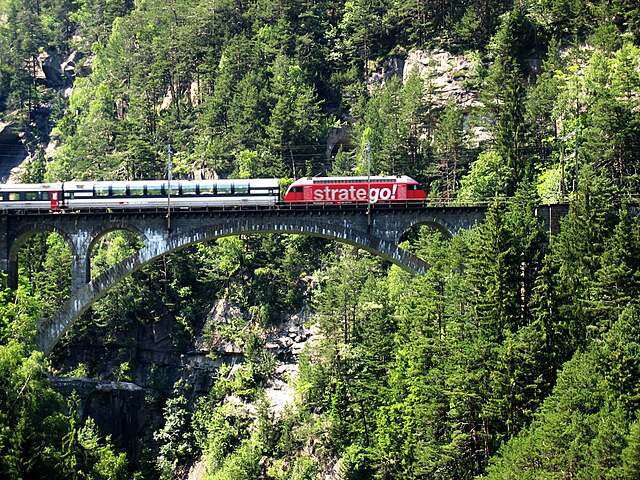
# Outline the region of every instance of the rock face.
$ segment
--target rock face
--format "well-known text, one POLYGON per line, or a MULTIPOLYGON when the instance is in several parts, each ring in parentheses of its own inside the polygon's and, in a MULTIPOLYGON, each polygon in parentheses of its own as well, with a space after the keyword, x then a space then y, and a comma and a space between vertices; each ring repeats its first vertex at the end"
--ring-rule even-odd
POLYGON ((85 420, 90 416, 101 427, 108 426, 108 433, 112 436, 113 440, 125 448, 130 458, 136 461, 140 458, 141 445, 138 439, 144 436, 144 428, 147 423, 145 404, 145 390, 134 384, 127 382, 102 381, 83 378, 72 378, 52 377, 52 387, 67 399, 74 390, 79 396, 78 414, 81 419, 85 420))
MULTIPOLYGON (((134 464, 140 460, 140 445, 152 443, 152 434, 163 425, 162 410, 164 400, 172 395, 172 388, 177 379, 186 379, 191 385, 191 401, 209 392, 223 364, 231 367, 230 376, 245 362, 244 347, 241 341, 234 340, 236 334, 249 324, 250 316, 246 310, 234 303, 221 299, 214 303, 202 325, 195 330, 191 339, 181 340, 175 319, 162 317, 149 324, 133 326, 133 330, 115 331, 108 329, 86 336, 55 352, 52 363, 62 372, 77 368, 81 363, 92 368, 101 378, 75 378, 53 377, 54 388, 67 398, 76 389, 80 398, 79 414, 81 419, 93 418, 103 433, 111 435, 115 443, 126 449, 129 458, 134 464), (130 382, 114 382, 116 373, 126 363, 132 367, 126 372, 130 382)), ((305 344, 317 336, 314 329, 306 326, 311 319, 308 309, 286 318, 278 325, 273 327, 263 339, 264 348, 274 356, 277 364, 274 375, 267 384, 265 394, 277 415, 293 401, 293 388, 291 382, 297 375, 297 359, 305 344)), ((249 415, 252 407, 248 404, 246 408, 249 415)), ((195 471, 192 478, 199 478, 195 471)))
POLYGON ((436 107, 442 108, 452 101, 457 105, 464 114, 465 122, 465 129, 468 135, 468 141, 470 145, 476 145, 491 138, 488 133, 483 127, 471 125, 472 114, 478 111, 484 105, 479 99, 479 92, 472 86, 479 75, 480 60, 472 54, 466 55, 456 55, 440 49, 432 50, 414 50, 406 54, 396 54, 384 60, 376 72, 370 76, 368 84, 369 92, 393 78, 401 78, 404 83, 413 72, 417 72, 425 82, 425 94, 436 107))
POLYGON ((21 135, 17 133, 13 124, 0 122, 0 183, 6 183, 12 175, 12 171, 16 170, 27 157, 27 151, 22 141, 21 135))
POLYGON ((446 104, 452 99, 461 107, 464 113, 469 114, 473 108, 482 105, 478 98, 478 92, 465 86, 465 81, 475 76, 479 65, 478 61, 468 58, 463 55, 455 55, 443 50, 426 51, 422 50, 413 50, 406 59, 402 74, 405 81, 415 68, 423 79, 429 80, 435 89, 436 96, 441 104, 446 104))
POLYGON ((298 361, 296 360, 308 340, 312 337, 315 332, 312 327, 307 326, 311 320, 309 309, 303 309, 302 311, 289 317, 283 322, 272 329, 268 336, 264 347, 273 354, 280 360, 285 363, 298 361))
POLYGON ((368 82, 368 88, 370 92, 375 87, 385 83, 395 77, 404 77, 403 73, 405 68, 405 56, 400 54, 395 54, 384 60, 379 71, 372 73, 368 82))
POLYGON ((40 84, 52 89, 68 88, 72 86, 73 81, 76 76, 86 76, 90 73, 89 62, 85 62, 85 65, 80 66, 81 55, 77 52, 73 52, 65 58, 56 51, 43 52, 38 55, 36 69, 36 81, 40 84))
POLYGON ((480 61, 464 55, 456 55, 440 49, 430 50, 414 50, 407 54, 395 54, 384 60, 379 69, 370 76, 368 86, 370 91, 377 86, 381 85, 395 77, 400 78, 405 82, 415 69, 421 77, 428 82, 433 90, 433 96, 436 103, 445 106, 450 100, 454 100, 462 109, 464 113, 470 113, 472 108, 483 105, 478 101, 478 92, 468 87, 466 81, 476 76, 480 61))

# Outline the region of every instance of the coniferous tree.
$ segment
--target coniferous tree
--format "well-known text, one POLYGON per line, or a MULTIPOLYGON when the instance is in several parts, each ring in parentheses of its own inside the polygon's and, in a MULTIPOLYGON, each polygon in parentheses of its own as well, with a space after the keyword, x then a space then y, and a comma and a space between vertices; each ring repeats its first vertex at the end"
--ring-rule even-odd
POLYGON ((437 168, 436 176, 440 179, 440 195, 445 198, 455 198, 459 185, 461 175, 467 155, 464 147, 465 135, 463 128, 463 114, 459 107, 453 102, 449 101, 444 111, 440 121, 434 133, 435 155, 436 156, 437 168))
POLYGON ((596 272, 601 266, 601 256, 604 250, 605 243, 615 222, 612 216, 612 193, 610 182, 585 170, 581 180, 580 187, 571 203, 568 215, 563 219, 560 232, 551 248, 551 260, 556 294, 558 301, 558 317, 552 321, 558 332, 557 340, 562 344, 561 350, 565 358, 569 358, 575 349, 584 345, 588 338, 588 329, 597 323, 588 307, 593 299, 591 294, 596 272))
POLYGON ((501 17, 502 25, 494 37, 491 49, 494 61, 489 70, 485 89, 487 108, 491 117, 491 127, 497 151, 509 169, 511 177, 505 193, 509 196, 514 194, 520 181, 531 182, 533 175, 533 168, 525 151, 525 133, 524 110, 525 91, 524 50, 528 44, 527 40, 532 36, 532 27, 525 14, 523 7, 518 6, 501 17))
POLYGON ((601 266, 595 274, 592 297, 592 308, 599 319, 598 323, 601 328, 606 329, 612 324, 627 305, 636 301, 640 293, 640 264, 638 260, 640 256, 640 226, 636 217, 631 216, 627 203, 623 201, 619 211, 619 218, 611 236, 606 240, 604 250, 601 257, 601 266))

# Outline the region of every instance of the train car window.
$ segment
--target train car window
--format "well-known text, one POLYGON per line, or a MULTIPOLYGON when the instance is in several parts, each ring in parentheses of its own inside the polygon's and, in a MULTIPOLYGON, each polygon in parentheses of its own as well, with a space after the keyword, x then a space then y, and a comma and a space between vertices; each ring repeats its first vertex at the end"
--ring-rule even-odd
POLYGON ((199 186, 199 190, 200 194, 205 195, 212 195, 216 193, 215 184, 211 183, 201 183, 199 186))
POLYGON ((242 182, 244 183, 235 183, 234 186, 234 192, 237 194, 248 194, 249 192, 249 185, 250 184, 242 182))
POLYGON ((163 194, 163 190, 161 185, 148 185, 147 188, 147 194, 153 196, 159 196, 163 194))
POLYGON ((220 194, 231 194, 232 192, 232 184, 229 182, 222 182, 217 184, 217 193, 220 194))
POLYGON ((94 187, 94 195, 97 196, 109 196, 109 186, 107 185, 97 185, 95 186, 94 187))
MULTIPOLYGON (((173 196, 178 196, 180 193, 180 189, 178 184, 172 183, 170 186, 170 195, 173 196)), ((165 185, 164 191, 166 194, 167 190, 167 185, 165 185)))
POLYGON ((133 185, 129 187, 130 193, 130 195, 135 196, 142 196, 145 194, 144 189, 144 185, 133 185))
POLYGON ((25 192, 25 200, 31 200, 29 201, 39 200, 38 196, 38 192, 25 192))
POLYGON ((50 200, 50 192, 41 192, 41 200, 50 200))
POLYGON ((111 186, 111 192, 113 196, 126 196, 127 192, 126 191, 126 186, 122 185, 123 186, 119 185, 115 186, 111 186))
POLYGON ((10 192, 9 195, 9 200, 12 201, 19 201, 20 199, 20 193, 18 192, 10 192))
POLYGON ((195 195, 196 193, 196 184, 188 183, 189 184, 185 183, 186 184, 182 184, 182 194, 185 195, 195 195))

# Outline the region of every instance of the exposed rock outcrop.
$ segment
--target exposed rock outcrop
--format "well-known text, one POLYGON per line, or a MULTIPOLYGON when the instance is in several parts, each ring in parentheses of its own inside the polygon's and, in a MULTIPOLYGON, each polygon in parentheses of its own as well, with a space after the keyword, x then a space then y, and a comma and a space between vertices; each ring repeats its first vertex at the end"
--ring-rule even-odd
POLYGON ((78 414, 83 421, 90 417, 100 426, 108 426, 108 432, 116 442, 127 450, 130 458, 136 462, 140 457, 141 445, 138 439, 145 435, 144 429, 148 421, 146 417, 148 411, 145 407, 145 390, 137 385, 129 382, 102 381, 85 378, 69 377, 71 378, 53 377, 51 380, 53 388, 67 398, 75 391, 79 397, 78 414))
POLYGON ((461 107, 464 113, 470 113, 472 109, 482 105, 478 98, 478 92, 465 86, 465 81, 475 76, 478 66, 478 62, 463 55, 456 55, 443 50, 426 51, 422 50, 413 50, 406 58, 402 74, 405 81, 415 68, 423 79, 427 79, 435 89, 438 103, 445 104, 453 100, 461 107))
MULTIPOLYGON (((55 51, 42 52, 38 55, 37 60, 35 76, 37 82, 49 88, 56 89, 64 88, 69 89, 72 85, 75 77, 89 75, 91 71, 90 66, 90 61, 81 62, 82 56, 79 52, 75 51, 70 53, 66 58, 54 50, 55 51)), ((68 97, 70 90, 64 92, 68 97)))
POLYGON ((18 171, 21 164, 27 158, 28 154, 22 140, 22 136, 15 130, 15 126, 11 123, 6 123, 0 122, 0 183, 6 183, 14 173, 18 171))

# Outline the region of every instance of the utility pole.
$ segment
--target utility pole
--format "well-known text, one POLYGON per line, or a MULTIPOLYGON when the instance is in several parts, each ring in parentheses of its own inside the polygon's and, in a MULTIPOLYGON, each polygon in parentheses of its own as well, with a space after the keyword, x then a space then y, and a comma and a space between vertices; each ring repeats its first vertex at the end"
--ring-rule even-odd
POLYGON ((167 172, 167 176, 168 180, 167 185, 167 230, 171 230, 171 192, 172 170, 172 152, 171 143, 168 143, 168 149, 167 172))
POLYGON ((365 152, 367 164, 367 209, 368 225, 371 226, 371 198, 370 194, 371 190, 371 179, 370 150, 370 142, 368 141, 365 148, 365 152))

